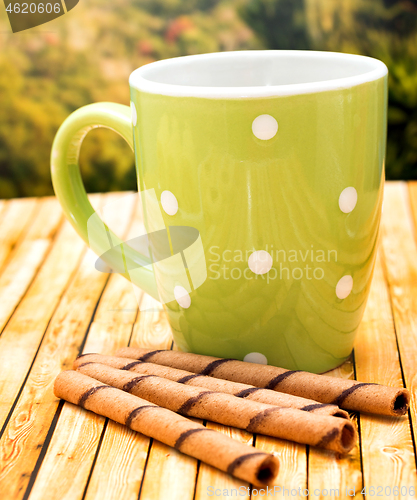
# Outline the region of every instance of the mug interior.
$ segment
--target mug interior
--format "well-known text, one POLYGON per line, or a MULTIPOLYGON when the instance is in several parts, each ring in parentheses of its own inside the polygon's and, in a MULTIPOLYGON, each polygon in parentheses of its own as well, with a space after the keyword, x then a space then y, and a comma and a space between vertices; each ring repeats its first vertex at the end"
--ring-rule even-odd
POLYGON ((280 94, 295 86, 303 86, 312 89, 331 86, 340 88, 370 81, 385 75, 387 71, 386 66, 381 61, 368 57, 356 55, 328 52, 302 51, 274 51, 245 51, 216 53, 175 58, 156 62, 144 66, 132 73, 130 80, 132 86, 145 91, 159 93, 183 93, 184 89, 176 89, 171 87, 185 87, 191 95, 199 92, 197 88, 212 89, 209 93, 230 93, 230 89, 248 89, 250 93, 262 92, 262 89, 272 90, 280 94))

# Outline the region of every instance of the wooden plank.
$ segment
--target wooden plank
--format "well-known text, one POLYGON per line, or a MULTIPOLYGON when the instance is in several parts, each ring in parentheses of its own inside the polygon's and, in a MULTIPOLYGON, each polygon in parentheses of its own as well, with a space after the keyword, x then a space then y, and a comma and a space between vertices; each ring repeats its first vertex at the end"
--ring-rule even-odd
POLYGON ((8 200, 0 199, 0 221, 1 221, 2 221, 4 214, 5 214, 8 207, 8 203, 10 203, 8 200))
MULTIPOLYGON (((55 431, 30 495, 30 498, 82 498, 97 450, 100 437, 103 431, 105 419, 100 420, 98 426, 92 414, 79 409, 74 409, 73 405, 65 402, 55 431), (79 415, 76 424, 79 429, 75 438, 69 444, 65 442, 66 428, 70 423, 72 414, 78 411, 79 415), (96 446, 84 450, 81 443, 92 438, 96 446), (68 477, 68 481, 62 481, 57 489, 54 479, 55 475, 68 477)), ((136 301, 129 282, 119 275, 111 275, 110 279, 99 302, 94 319, 87 337, 84 352, 95 352, 110 353, 122 346, 127 344, 131 334, 132 326, 137 314, 137 308, 136 301), (127 307, 127 313, 123 310, 127 307)), ((133 204, 130 211, 135 211, 133 204)))
MULTIPOLYGON (((116 274, 112 274, 99 303, 95 316, 94 321, 106 324, 120 324, 120 323, 133 325, 136 319, 138 310, 138 304, 137 299, 133 291, 133 285, 121 275, 116 274)), ((108 350, 110 346, 103 342, 102 348, 108 350)), ((87 338, 92 343, 91 335, 87 338)), ((92 352, 102 352, 94 350, 92 352)), ((91 349, 97 349, 92 346, 91 349)), ((86 353, 86 347, 83 349, 86 353)))
POLYGON ((53 238, 57 230, 64 219, 63 212, 58 200, 54 197, 38 198, 39 206, 35 216, 30 222, 25 229, 24 235, 24 240, 48 239, 53 238))
POLYGON ((0 276, 0 332, 1 332, 31 283, 51 246, 52 241, 62 217, 61 212, 56 199, 52 198, 46 198, 39 201, 40 207, 25 234, 22 241, 12 253, 0 276))
POLYGON ((167 499, 172 500, 192 500, 194 495, 194 487, 197 471, 197 460, 157 441, 153 441, 152 446, 149 453, 149 457, 140 497, 142 499, 163 500, 167 499))
MULTIPOLYGON (((100 450, 95 463, 90 482, 86 491, 85 500, 108 498, 123 498, 124 500, 137 499, 140 486, 143 476, 145 461, 141 458, 146 457, 150 444, 150 440, 139 434, 131 431, 111 422, 106 429, 100 450), (126 441, 131 446, 135 445, 137 453, 128 455, 120 452, 126 445, 126 441), (129 470, 129 478, 126 474, 123 480, 115 481, 114 479, 120 470, 129 470)), ((144 295, 141 304, 141 309, 145 309, 139 314, 139 321, 135 325, 132 336, 131 345, 139 345, 160 348, 168 348, 172 343, 171 332, 161 305, 149 296, 144 295)), ((164 451, 162 443, 154 442, 153 448, 155 448, 148 461, 148 466, 154 464, 158 467, 158 471, 164 474, 173 471, 171 467, 164 467, 160 470, 160 459, 164 451)), ((178 460, 177 453, 171 453, 169 462, 183 470, 187 470, 187 463, 192 463, 192 459, 184 460, 184 454, 178 460)), ((158 477, 158 482, 165 483, 164 477, 158 477)), ((132 233, 135 234, 136 228, 135 224, 132 233)))
MULTIPOLYGON (((75 407, 69 403, 65 403, 63 407, 55 430, 30 495, 30 500, 37 499, 64 499, 75 500, 83 497, 84 492, 97 451, 99 442, 104 428, 105 418, 98 420, 94 414, 75 407), (67 440, 68 426, 77 426, 70 443, 67 440), (91 441, 95 444, 86 448, 82 443, 91 441), (77 414, 76 420, 72 422, 73 414, 77 414), (55 481, 57 476, 62 478, 59 482, 55 481)), ((119 289, 120 306, 126 303, 126 290, 130 285, 122 276, 113 275, 103 294, 96 312, 95 319, 91 326, 83 352, 98 352, 108 354, 121 347, 127 345, 129 340, 135 315, 131 313, 131 324, 125 321, 119 323, 115 317, 110 319, 107 313, 108 308, 119 305, 115 300, 119 289)), ((141 445, 141 439, 132 431, 122 433, 120 441, 122 446, 128 449, 141 445)), ((131 458, 137 473, 138 460, 146 453, 147 449, 141 453, 136 449, 131 458)), ((115 425, 115 431, 119 433, 121 426, 115 425)), ((128 477, 127 483, 132 485, 132 479, 128 477)), ((107 445, 106 440, 103 444, 105 449, 107 445)), ((118 484, 125 485, 120 480, 118 484)), ((131 300, 127 305, 132 306, 131 300)))
MULTIPOLYGON (((359 444, 359 440, 357 440, 355 447, 348 455, 340 456, 333 452, 319 449, 314 447, 309 447, 308 460, 308 487, 311 497, 315 499, 328 499, 333 491, 333 497, 337 497, 336 492, 339 491, 340 496, 344 499, 346 490, 355 489, 356 493, 362 489, 362 476, 359 444)), ((326 373, 326 375, 352 379, 354 378, 354 372, 352 359, 349 359, 340 367, 326 373)), ((356 426, 356 416, 353 414, 353 422, 356 426)), ((359 494, 357 498, 361 498, 359 494)))
MULTIPOLYGON (((52 389, 53 381, 61 369, 71 365, 83 340, 96 305, 107 279, 107 275, 96 270, 91 257, 87 252, 74 278, 59 305, 48 327, 25 385, 0 442, 0 479, 2 483, 2 490, 6 497, 18 500, 22 498, 58 405, 58 401, 53 394, 52 389)), ((114 213, 113 226, 120 228, 126 223, 126 216, 114 213)))
MULTIPOLYGON (((98 424, 94 415, 65 402, 54 433, 29 497, 31 500, 39 498, 43 500, 67 498, 73 500, 83 497, 93 463, 98 450, 98 445, 103 432, 105 419, 101 419, 98 424), (70 444, 66 442, 67 425, 77 425, 77 431, 70 444), (94 446, 87 448, 83 447, 82 442, 90 440, 94 441, 94 446), (71 424, 71 416, 75 413, 79 414, 75 423, 71 424), (54 478, 58 476, 63 478, 58 485, 54 478)), ((113 353, 115 349, 128 344, 134 322, 136 318, 138 306, 130 283, 115 273, 110 279, 102 295, 86 340, 83 352, 113 353)), ((141 475, 138 481, 133 479, 141 471, 140 464, 143 460, 144 467, 149 441, 127 429, 121 433, 118 441, 112 433, 120 433, 122 426, 109 422, 107 429, 112 435, 102 441, 98 458, 101 462, 101 453, 109 447, 120 454, 120 449, 135 449, 129 458, 132 470, 126 481, 116 481, 125 496, 129 487, 140 484, 141 475), (146 446, 145 450, 139 451, 142 446, 146 446)), ((125 210, 129 209, 130 214, 137 213, 136 200, 132 197, 129 207, 124 206, 125 210)), ((104 474, 108 477, 112 470, 113 462, 108 462, 104 474)), ((102 483, 100 479, 97 484, 98 494, 103 497, 102 483)), ((96 474, 91 480, 95 487, 96 474)), ((122 468, 129 464, 122 460, 122 468)), ((120 473, 116 466, 116 474, 120 473)))
POLYGON ((35 217, 38 206, 38 201, 34 198, 23 198, 19 199, 13 199, 8 202, 5 209, 1 214, 0 225, 0 273, 4 264, 7 260, 11 251, 18 241, 24 231, 30 223, 31 219, 35 217))
MULTIPOLYGON (((102 296, 98 304, 94 319, 94 323, 98 323, 106 324, 110 327, 112 324, 116 325, 123 323, 133 325, 137 317, 138 311, 138 300, 141 300, 142 292, 139 290, 136 297, 132 284, 119 274, 111 274, 102 296)), ((138 193, 123 193, 115 209, 124 211, 125 217, 129 217, 129 221, 121 237, 132 238, 137 235, 137 231, 144 231, 142 219, 142 214, 139 205, 138 193)), ((111 338, 103 338, 97 346, 95 340, 96 336, 89 332, 83 352, 113 352, 114 348, 111 338)))
MULTIPOLYGON (((105 429, 105 434, 97 458, 85 498, 87 500, 94 498, 102 500, 111 500, 120 499, 127 500, 132 499, 137 500, 141 482, 146 463, 149 446, 149 438, 124 426, 110 420, 105 429)), ((73 496, 68 499, 73 500, 73 496)))
MULTIPOLYGON (((372 415, 360 414, 361 449, 364 479, 364 485, 370 497, 373 486, 376 494, 382 491, 384 497, 408 498, 408 494, 403 496, 400 489, 399 495, 393 495, 394 487, 405 487, 414 486, 417 490, 417 478, 413 444, 408 417, 397 418, 379 417, 372 415)), ((355 345, 355 363, 357 380, 400 387, 403 383, 398 354, 390 301, 386 281, 384 277, 380 255, 378 255, 370 295, 365 313, 355 345)))
POLYGON ((130 345, 134 347, 143 347, 159 349, 170 349, 172 342, 172 334, 167 317, 160 303, 145 293, 141 303, 141 310, 139 314, 138 322, 134 326, 132 337, 130 345))
MULTIPOLYGON (((195 499, 200 500, 218 496, 225 499, 240 498, 250 498, 250 485, 247 483, 215 468, 205 463, 201 462, 196 485, 195 499)), ((207 428, 209 428, 225 434, 249 446, 253 445, 253 435, 245 431, 231 427, 227 427, 213 422, 207 422, 207 428)))
MULTIPOLYGON (((197 467, 195 460, 176 452, 160 443, 153 442, 147 464, 145 459, 150 440, 113 422, 104 425, 105 419, 89 414, 86 428, 85 412, 72 405, 65 404, 29 499, 40 497, 47 498, 81 499, 97 450, 97 457, 85 498, 136 499, 142 481, 141 498, 192 498, 197 467)), ((384 210, 383 234, 384 266, 387 274, 405 379, 408 385, 406 370, 414 383, 411 359, 417 352, 412 338, 415 333, 415 286, 417 274, 407 272, 417 253, 410 210, 402 187, 387 195, 384 210), (403 351, 409 364, 405 367, 403 351), (397 236, 390 236, 392 229, 397 236)), ((406 418, 394 419, 360 415, 364 486, 384 484, 416 484, 415 465, 410 429, 406 418)), ((368 305, 355 348, 355 361, 358 379, 380 381, 397 385, 401 382, 401 372, 395 349, 395 334, 390 317, 389 297, 379 261, 377 261, 374 281, 368 305)), ((123 287, 123 278, 112 276, 102 296, 87 338, 86 350, 110 353, 115 346, 126 345, 136 313, 133 296, 123 287), (122 305, 117 303, 119 291, 122 305)), ((12 474, 7 471, 7 462, 17 462, 15 476, 22 489, 28 477, 19 478, 19 474, 29 474, 34 462, 29 456, 30 467, 19 467, 27 462, 21 458, 16 459, 16 454, 33 455, 34 443, 42 443, 45 433, 32 423, 33 418, 50 422, 49 414, 45 409, 49 399, 39 397, 26 406, 27 411, 14 414, 21 424, 7 427, 9 444, 7 448, 0 441, 0 465, 10 498, 22 498, 22 492, 8 486, 12 474), (22 446, 29 446, 30 451, 23 450, 22 446), (36 406, 45 406, 40 412, 36 406)), ((339 488, 342 498, 345 492, 344 486, 356 489, 356 498, 362 487, 358 450, 346 460, 310 448, 308 489, 312 498, 329 498, 329 494, 315 495, 313 490, 339 488)), ((155 309, 152 299, 146 297, 139 319, 143 327, 135 326, 132 345, 159 347, 157 328, 164 348, 171 344, 165 316, 155 309)), ((299 456, 295 465, 291 461, 294 451, 290 449, 290 455, 280 446, 299 447, 270 438, 256 437, 256 447, 277 453, 281 462, 281 470, 276 483, 290 490, 289 484, 300 486, 304 482, 306 466, 299 456)), ((207 497, 207 486, 232 489, 228 476, 213 469, 207 473, 203 464, 198 473, 196 498, 207 497)), ((59 349, 68 349, 65 358, 70 363, 68 346, 70 335, 66 333, 66 344, 55 339, 63 334, 57 331, 50 341, 60 344, 43 353, 43 364, 53 363, 59 349)), ((39 395, 45 382, 42 366, 35 363, 36 376, 28 381, 39 395)), ((414 213, 417 221, 417 187, 410 186, 414 213)), ((347 363, 340 370, 339 376, 353 376, 352 363, 347 363)), ((8 377, 12 383, 15 369, 19 374, 19 361, 11 367, 8 377)), ((25 296, 6 328, 5 333, 26 300, 25 296)), ((80 339, 79 326, 75 328, 75 340, 80 339)), ((19 246, 13 252, 14 259, 24 241, 19 241, 19 246)), ((0 337, 0 364, 7 367, 7 363, 3 363, 0 337)), ((64 319, 60 327, 64 329, 69 317, 64 319)), ((27 334, 28 346, 32 348, 27 334)))
POLYGON ((0 240, 2 244, 7 242, 12 245, 17 242, 23 230, 35 213, 38 207, 38 198, 20 198, 9 200, 1 213, 0 234, 0 240))
MULTIPOLYGON (((74 272, 85 249, 84 243, 75 232, 71 225, 66 220, 60 230, 52 249, 24 297, 5 328, 0 338, 0 390, 0 429, 4 424, 8 414, 23 383, 32 363, 45 331, 59 300, 74 272)), ((99 203, 99 198, 95 197, 92 203, 99 203)))
POLYGON ((277 487, 274 491, 274 498, 287 498, 291 495, 287 491, 304 491, 307 487, 307 453, 305 445, 261 435, 257 435, 255 445, 259 450, 274 454, 279 459, 280 465, 280 469, 277 477, 275 483, 277 487))
MULTIPOLYGON (((141 461, 140 457, 149 450, 150 440, 141 435, 125 430, 120 434, 120 427, 111 423, 106 429, 103 440, 102 446, 98 455, 86 493, 85 500, 122 498, 126 500, 137 500, 139 489, 143 476, 145 463, 141 461), (129 456, 120 452, 123 448, 126 441, 136 443, 139 459, 135 453, 129 456), (125 468, 130 471, 129 479, 124 481, 114 481, 115 474, 125 468)), ((140 345, 146 347, 169 348, 172 343, 171 331, 160 303, 145 294, 141 303, 141 309, 147 309, 139 313, 139 321, 135 324, 132 335, 131 345, 140 345)), ((164 454, 163 444, 154 441, 146 470, 153 469, 153 464, 159 473, 171 475, 172 467, 161 467, 160 459, 164 454)), ((171 453, 167 459, 169 463, 185 472, 188 468, 191 459, 185 459, 183 454, 171 453), (182 455, 178 459, 177 455, 182 455)), ((158 476, 158 483, 166 483, 166 476, 158 476)))
MULTIPOLYGON (((53 443, 49 446, 47 455, 43 461, 41 469, 31 493, 30 498, 52 498, 70 500, 79 497, 79 483, 87 480, 89 469, 100 441, 101 432, 106 419, 93 413, 89 413, 88 422, 88 435, 84 427, 85 421, 85 411, 81 411, 78 406, 66 403, 65 425, 57 425, 53 435, 53 443), (47 470, 48 476, 41 472, 47 470), (87 477, 84 476, 87 469, 87 477), (78 444, 74 448, 74 443, 78 444)), ((59 422, 63 422, 60 416, 59 422)))
MULTIPOLYGON (((106 419, 66 402, 63 407, 46 453, 29 496, 30 500, 39 499, 43 500, 56 499, 74 500, 82 498, 100 441, 106 419)), ((131 333, 131 326, 126 324, 113 325, 109 328, 102 324, 97 323, 92 325, 90 333, 95 339, 95 345, 99 344, 98 339, 109 340, 117 348, 127 342, 131 333)))
MULTIPOLYGON (((412 228, 414 236, 415 239, 416 237, 417 219, 417 181, 412 181, 407 183, 408 191, 408 197, 410 205, 411 210, 411 214, 413 222, 412 228)), ((389 183, 390 185, 395 183, 389 183)))
POLYGON ((415 183, 410 185, 410 192, 405 183, 388 183, 385 189, 382 238, 382 253, 390 294, 398 346, 405 385, 411 392, 411 412, 412 426, 415 443, 417 438, 417 422, 416 418, 417 406, 416 395, 417 385, 417 249, 415 236, 416 229, 413 223, 412 209, 417 220, 416 204, 417 192, 415 183), (411 207, 409 201, 410 196, 412 201, 411 207))
MULTIPOLYGON (((185 500, 193 498, 198 461, 179 452, 159 442, 154 440, 151 445, 146 469, 144 474, 140 498, 164 499, 168 498, 185 500)), ((160 303, 145 294, 142 301, 139 322, 135 324, 130 345, 160 349, 169 349, 172 345, 172 335, 167 318, 160 303)))
POLYGON ((23 242, 14 254, 13 258, 9 261, 4 271, 0 276, 0 332, 1 332, 27 290, 34 276, 42 263, 50 245, 49 241, 45 239, 39 239, 39 240, 23 242))

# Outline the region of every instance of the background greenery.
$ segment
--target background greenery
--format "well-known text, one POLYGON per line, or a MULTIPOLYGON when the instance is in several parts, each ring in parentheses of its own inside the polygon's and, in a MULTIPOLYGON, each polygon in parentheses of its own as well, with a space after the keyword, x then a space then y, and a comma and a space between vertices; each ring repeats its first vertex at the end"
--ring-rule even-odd
MULTIPOLYGON (((205 52, 264 48, 330 50, 370 55, 383 60, 389 68, 389 95, 390 99, 387 159, 387 177, 391 179, 417 179, 417 0, 116 0, 83 0, 70 13, 43 26, 12 35, 4 8, 0 16, 0 197, 35 196, 52 194, 49 170, 49 153, 56 130, 68 114, 84 104, 104 100, 129 104, 128 76, 135 67, 163 58, 205 52)), ((85 140, 81 154, 83 175, 88 192, 132 189, 136 186, 132 155, 123 141, 110 131, 94 130, 85 140)))

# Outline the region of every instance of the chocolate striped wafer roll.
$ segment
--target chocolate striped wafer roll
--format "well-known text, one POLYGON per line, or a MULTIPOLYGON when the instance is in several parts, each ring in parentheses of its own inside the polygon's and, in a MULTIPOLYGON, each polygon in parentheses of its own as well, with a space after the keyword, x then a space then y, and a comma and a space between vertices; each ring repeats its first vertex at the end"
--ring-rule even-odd
POLYGON ((271 454, 259 451, 254 448, 243 444, 225 435, 209 429, 175 413, 113 387, 106 385, 79 372, 68 370, 59 374, 55 381, 54 388, 54 394, 58 397, 116 421, 159 441, 173 447, 182 452, 207 463, 252 484, 259 486, 271 485, 278 472, 279 463, 276 457, 271 454))
POLYGON ((78 370, 87 375, 100 381, 183 415, 217 422, 225 425, 237 427, 254 433, 258 433, 320 447, 346 454, 353 447, 356 436, 355 429, 351 422, 346 420, 332 417, 315 415, 296 409, 279 407, 242 399, 229 394, 211 391, 198 387, 187 386, 176 382, 153 375, 139 375, 98 363, 79 364, 78 370))
POLYGON ((73 367, 75 370, 79 366, 88 362, 93 362, 105 364, 120 369, 132 371, 144 375, 155 375, 172 380, 176 382, 208 389, 212 391, 228 393, 240 398, 283 407, 295 408, 312 413, 322 415, 332 416, 349 419, 348 413, 335 405, 319 403, 316 401, 253 386, 211 377, 152 363, 138 361, 133 359, 95 354, 85 354, 75 360, 73 367))
POLYGON ((345 409, 373 413, 382 415, 399 416, 403 415, 409 410, 410 392, 403 388, 398 388, 320 375, 302 371, 292 371, 272 366, 245 362, 237 360, 220 358, 176 351, 143 349, 128 347, 117 350, 116 356, 126 357, 186 370, 192 372, 228 380, 250 384, 256 386, 311 399, 324 403, 335 404, 345 409))

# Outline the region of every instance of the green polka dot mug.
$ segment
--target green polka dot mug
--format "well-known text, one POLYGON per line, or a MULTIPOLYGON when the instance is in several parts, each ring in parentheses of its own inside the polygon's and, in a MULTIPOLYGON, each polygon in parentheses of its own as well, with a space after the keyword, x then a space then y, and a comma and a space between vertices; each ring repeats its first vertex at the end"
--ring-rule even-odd
POLYGON ((375 261, 383 193, 387 103, 387 68, 382 62, 365 56, 313 51, 241 51, 190 56, 155 62, 135 70, 130 77, 131 107, 108 103, 91 104, 74 112, 59 129, 53 145, 51 161, 54 189, 66 214, 78 232, 104 262, 164 304, 176 344, 181 350, 322 373, 339 365, 349 356, 366 305, 375 261), (122 135, 134 151, 147 235, 146 252, 137 245, 119 240, 95 213, 86 196, 78 166, 78 153, 83 137, 92 127, 108 127, 122 135))

